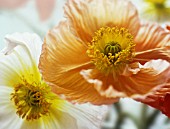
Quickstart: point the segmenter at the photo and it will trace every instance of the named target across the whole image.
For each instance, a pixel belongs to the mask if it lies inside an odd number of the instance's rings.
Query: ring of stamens
[[[20,82],[14,86],[14,91],[11,95],[11,100],[13,100],[17,110],[16,113],[22,118],[28,120],[34,120],[39,118],[44,115],[48,115],[50,106],[51,106],[51,102],[54,98],[54,95],[50,93],[50,89],[48,85],[43,82],[38,83],[36,82],[30,83],[23,77],[22,77]]]
[[[133,59],[135,55],[134,56],[135,48],[135,44],[133,41],[133,37],[129,32],[127,29],[123,28],[113,27],[114,28],[106,27],[101,27],[95,34],[95,35],[92,40],[88,45],[87,53],[96,67],[98,69],[102,72],[106,73],[107,74],[116,69],[123,66],[128,63],[130,63]]]

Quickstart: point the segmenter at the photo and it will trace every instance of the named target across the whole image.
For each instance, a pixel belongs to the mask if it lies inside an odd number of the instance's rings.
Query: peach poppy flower
[[[136,9],[131,2],[124,0],[68,0],[65,7],[65,13],[67,20],[62,22],[56,27],[49,31],[44,41],[39,67],[41,70],[43,77],[52,88],[55,93],[65,95],[66,99],[75,101],[76,102],[90,102],[94,104],[109,104],[118,101],[120,97],[135,97],[147,94],[154,88],[166,83],[170,74],[170,68],[166,61],[170,61],[169,45],[170,41],[170,33],[166,31],[157,24],[144,23],[140,23]],[[164,68],[160,69],[157,64],[166,66]],[[152,61],[159,59],[158,62]]]

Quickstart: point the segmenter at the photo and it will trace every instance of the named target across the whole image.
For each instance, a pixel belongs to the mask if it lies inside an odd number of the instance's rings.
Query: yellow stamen
[[[135,47],[135,43],[133,41],[133,37],[129,32],[127,29],[123,28],[113,27],[114,28],[106,27],[102,27],[96,32],[94,37],[93,38],[91,43],[89,43],[87,53],[89,57],[91,57],[92,62],[95,64],[96,68],[103,72],[107,74],[116,69],[132,61],[134,56]]]
[[[37,83],[38,82],[33,82],[31,83],[26,80],[25,77],[22,77],[20,82],[14,86],[14,91],[11,95],[11,100],[13,100],[17,110],[17,114],[24,119],[24,118],[27,120],[32,120],[40,118],[43,115],[48,115],[50,106],[51,106],[51,102],[55,97],[50,91],[50,89],[48,85],[43,82]]]

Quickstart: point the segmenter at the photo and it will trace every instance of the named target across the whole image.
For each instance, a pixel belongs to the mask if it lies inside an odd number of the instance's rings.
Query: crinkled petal
[[[144,96],[136,97],[135,100],[136,100],[143,103],[153,107],[157,109],[162,111],[163,113],[169,117],[170,117],[170,112],[169,108],[170,104],[170,83],[166,83],[159,87],[156,87],[153,91],[148,94]]]
[[[39,67],[41,70],[43,77],[48,84],[52,86],[53,91],[58,94],[63,94],[67,96],[67,99],[73,99],[80,102],[89,102],[89,101],[97,104],[98,103],[107,103],[106,98],[101,97],[98,93],[94,88],[93,86],[86,82],[79,72],[83,69],[86,69],[92,67],[92,65],[89,58],[86,54],[86,47],[71,33],[70,32],[66,22],[62,22],[58,27],[50,31],[46,37],[44,42],[42,54],[40,59],[40,63]]]
[[[6,34],[5,39],[7,46],[6,44],[6,48],[3,49],[2,52],[7,55],[9,54],[14,50],[15,50],[16,45],[17,46],[21,46],[21,47],[26,50],[23,51],[26,51],[28,56],[29,55],[32,59],[32,60],[36,61],[37,65],[39,62],[39,57],[41,53],[41,49],[42,41],[40,37],[36,34],[26,33],[13,33],[15,34],[7,35]],[[23,56],[25,56],[24,54],[23,52]]]
[[[66,106],[67,104],[63,105],[61,107],[57,105],[55,105],[51,108],[50,113],[50,117],[49,115],[48,119],[44,117],[43,120],[44,121],[46,121],[46,123],[43,123],[44,129],[49,129],[47,128],[54,129],[58,128],[61,129],[79,129],[78,126],[77,119],[68,112],[70,110],[69,107],[70,109],[69,105],[68,107]]]
[[[167,31],[160,26],[154,23],[143,23],[143,24],[138,34],[135,39],[136,45],[136,52],[135,61],[140,61],[138,62],[144,63],[150,60],[155,59],[161,59],[165,60],[170,61],[170,32]]]
[[[27,75],[34,74],[37,78],[35,79],[40,79],[39,74],[38,68],[37,67],[40,54],[41,50],[42,41],[41,40],[36,34],[22,33],[14,33],[16,34],[8,35],[5,37],[7,46],[1,51],[5,54],[4,56],[1,52],[0,57],[1,57],[0,64],[0,69],[1,67],[0,74],[0,85],[12,86],[17,83],[17,82],[23,75]]]
[[[79,105],[80,104],[72,104],[64,100],[57,98],[59,99],[54,100],[50,109],[50,111],[48,115],[44,116],[43,115],[40,119],[32,121],[24,121],[24,123],[22,125],[22,129],[28,129],[32,128],[41,129],[99,129],[99,128],[104,117],[108,110],[107,106],[95,106],[88,103]]]
[[[79,73],[85,78],[83,79],[86,79],[89,84],[93,84],[96,89],[100,94],[101,96],[109,98],[114,98],[115,103],[117,99],[118,102],[119,98],[124,97],[127,95],[125,94],[124,93],[120,91],[120,92],[115,89],[112,85],[113,77],[106,76],[99,72],[98,70],[94,69],[90,69],[88,70],[83,70]],[[110,104],[114,102],[112,101],[109,102]]]
[[[70,22],[73,30],[82,40],[86,42],[90,42],[92,39],[92,37],[99,28],[107,26],[112,27],[114,26],[123,27],[127,28],[133,35],[134,36],[136,35],[140,26],[139,19],[138,17],[136,8],[132,5],[132,3],[126,0],[77,0],[69,0],[66,5],[65,8],[65,12],[66,16]]]
[[[19,118],[16,114],[15,107],[13,103],[10,99],[11,99],[10,96],[11,98],[10,94],[12,93],[13,89],[9,87],[4,86],[0,86],[0,90],[1,88],[0,93],[0,128],[3,129],[20,129],[21,125],[23,122],[23,120]]]
[[[67,102],[65,106],[63,106],[61,110],[64,112],[66,112],[76,119],[77,121],[78,128],[83,129],[99,129],[101,126],[102,121],[104,118],[108,110],[108,107],[103,105],[101,106],[95,106],[88,103],[79,105],[80,104],[72,104]]]
[[[67,113],[61,111],[55,108],[51,108],[50,111],[50,112],[47,116],[43,116],[40,118],[36,120],[32,121],[24,121],[22,125],[21,129],[31,129],[29,128],[38,129],[78,129],[77,126],[76,119]],[[60,116],[62,113],[62,117]]]
[[[111,98],[120,97],[127,97],[125,96],[132,97],[144,95],[150,92],[156,87],[166,83],[169,77],[170,73],[170,66],[168,62],[160,60],[154,60],[149,62],[144,65],[139,65],[137,69],[136,66],[137,65],[133,65],[129,66],[131,71],[124,75],[125,74],[115,76],[111,75],[106,76],[102,74],[97,70],[92,70],[91,72],[85,71],[83,72],[86,72],[86,76],[85,77],[85,73],[81,75],[83,75],[87,81],[94,84],[96,89],[97,89],[102,96],[113,97]],[[100,81],[100,83],[96,83],[96,80]],[[135,71],[136,72],[132,71],[133,68]]]
[[[59,128],[64,129],[68,129],[73,128],[74,129],[78,129],[77,122],[74,116],[72,116],[68,113],[62,112],[62,119],[61,117],[58,123]],[[54,111],[53,114],[53,118],[52,119],[54,120],[49,120],[53,122],[53,124],[56,124],[56,119],[58,119],[58,117],[57,116],[59,111]],[[48,129],[47,127],[46,129]]]

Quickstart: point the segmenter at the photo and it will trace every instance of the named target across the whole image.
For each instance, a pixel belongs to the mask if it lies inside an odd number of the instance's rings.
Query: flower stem
[[[142,107],[141,113],[140,124],[139,123],[138,129],[148,129],[152,126],[150,125],[154,125],[153,124],[158,115],[160,111],[159,110],[155,110],[151,115],[147,116],[147,114],[148,106],[143,104]]]

